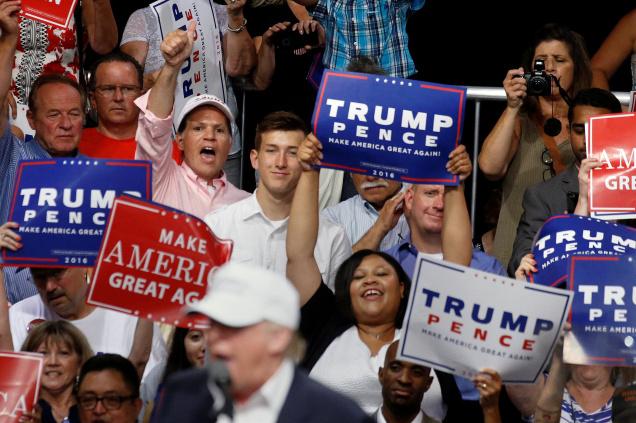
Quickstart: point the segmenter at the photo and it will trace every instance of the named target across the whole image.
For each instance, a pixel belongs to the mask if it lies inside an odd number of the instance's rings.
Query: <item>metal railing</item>
[[[472,184],[471,197],[470,214],[473,225],[472,226],[473,236],[474,238],[475,224],[474,226],[476,204],[477,186],[477,158],[479,153],[480,141],[480,125],[481,101],[505,101],[506,97],[504,89],[495,87],[483,87],[469,86],[467,89],[467,99],[475,102],[474,122],[473,146],[472,157],[474,169],[471,177]],[[630,99],[630,92],[614,92],[614,94],[623,105],[629,105]]]

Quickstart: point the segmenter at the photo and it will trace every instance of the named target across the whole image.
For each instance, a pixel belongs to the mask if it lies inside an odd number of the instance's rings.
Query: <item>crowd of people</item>
[[[0,265],[0,349],[41,353],[44,359],[38,403],[20,421],[65,423],[154,421],[323,422],[595,422],[612,421],[612,401],[619,384],[631,382],[632,374],[623,368],[564,364],[561,342],[554,350],[550,363],[534,384],[504,384],[496,369],[482,368],[472,380],[397,358],[416,257],[423,256],[525,281],[538,271],[532,252],[533,238],[548,218],[563,213],[589,216],[588,171],[601,165],[597,157],[586,157],[585,124],[591,116],[622,112],[621,104],[608,89],[608,80],[623,60],[636,50],[633,12],[622,19],[592,60],[580,35],[559,23],[541,26],[522,57],[520,66],[505,73],[506,107],[474,159],[461,144],[450,153],[445,169],[459,178],[458,186],[414,184],[320,168],[323,145],[309,129],[308,121],[315,94],[309,82],[320,67],[405,78],[414,77],[417,71],[409,52],[406,24],[411,13],[424,7],[424,0],[342,2],[335,0],[230,0],[211,3],[212,27],[222,42],[207,44],[206,54],[219,73],[209,92],[187,99],[180,109],[174,108],[177,80],[198,36],[195,23],[162,35],[150,5],[129,15],[121,40],[117,40],[117,11],[109,0],[82,0],[65,30],[20,15],[21,0],[0,0],[0,249],[16,251],[23,247],[18,224],[8,219],[20,160],[71,158],[138,159],[152,162],[152,200],[203,219],[217,237],[234,241],[231,261],[214,272],[206,297],[183,311],[208,317],[206,329],[174,328],[86,303],[93,272],[91,268],[25,268]],[[502,181],[501,205],[493,241],[475,248],[463,184],[473,171],[473,159],[488,178]],[[270,108],[239,112],[236,90],[261,90]],[[546,92],[531,93],[525,74],[542,65],[550,82]],[[253,193],[241,180],[241,155],[248,155],[257,181]],[[241,113],[259,117],[256,126],[241,129]],[[86,64],[88,47],[99,57]],[[277,88],[286,83],[286,92],[278,97]]]

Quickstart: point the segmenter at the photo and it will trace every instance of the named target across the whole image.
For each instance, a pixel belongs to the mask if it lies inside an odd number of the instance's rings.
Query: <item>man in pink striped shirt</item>
[[[167,35],[160,46],[165,62],[153,87],[149,92],[134,102],[141,110],[136,137],[138,146],[135,158],[141,160],[151,160],[153,164],[153,200],[202,218],[208,213],[224,205],[233,203],[247,197],[248,193],[237,188],[228,181],[222,169],[228,156],[232,140],[230,121],[234,119],[228,106],[215,96],[205,94],[191,98],[178,114],[176,143],[183,152],[183,161],[180,166],[171,159],[172,144],[171,136],[174,95],[178,75],[183,63],[191,54],[194,36],[194,25],[186,31],[177,30]]]

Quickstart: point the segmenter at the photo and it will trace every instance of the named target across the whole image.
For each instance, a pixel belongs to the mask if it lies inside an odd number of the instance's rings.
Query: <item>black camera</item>
[[[552,91],[551,82],[552,76],[545,72],[545,65],[543,59],[536,59],[534,63],[533,70],[522,75],[527,82],[527,94],[533,96],[549,96]]]
[[[318,33],[314,32],[301,34],[288,28],[287,30],[277,32],[273,34],[271,38],[272,42],[277,48],[285,50],[293,50],[301,48],[308,45],[311,46],[316,46],[318,43]]]

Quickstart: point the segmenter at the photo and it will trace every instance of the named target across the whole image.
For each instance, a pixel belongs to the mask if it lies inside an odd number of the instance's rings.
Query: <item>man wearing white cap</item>
[[[135,159],[151,160],[153,164],[153,199],[158,202],[187,212],[202,218],[209,212],[223,205],[230,204],[247,197],[248,193],[237,188],[228,181],[222,169],[226,161],[232,142],[231,122],[234,118],[228,106],[217,97],[206,94],[190,98],[178,114],[176,143],[183,152],[183,163],[179,166],[171,158],[172,145],[171,140],[173,106],[177,77],[184,61],[191,53],[196,26],[191,25],[188,31],[177,30],[167,35],[160,46],[165,62],[153,87],[148,93],[134,102],[141,110],[136,137],[137,145]]]
[[[189,307],[188,311],[202,314],[210,318],[210,327],[205,332],[209,360],[226,363],[230,378],[229,394],[234,405],[233,421],[245,423],[254,422],[308,423],[337,422],[372,422],[353,401],[313,381],[295,367],[292,361],[286,356],[299,323],[299,296],[292,284],[284,276],[262,268],[242,263],[228,263],[215,272],[205,299]],[[210,389],[210,376],[206,370],[197,369],[177,374],[168,380],[158,403],[154,422],[198,422],[215,421],[209,417],[214,414],[214,388]]]

